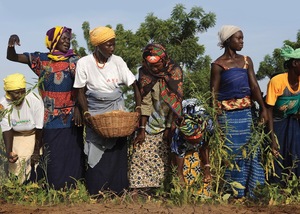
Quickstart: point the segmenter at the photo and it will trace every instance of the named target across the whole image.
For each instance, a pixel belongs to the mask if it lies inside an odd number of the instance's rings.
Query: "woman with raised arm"
[[[75,70],[76,64],[79,58],[70,47],[70,43],[72,32],[71,28],[58,26],[52,28],[47,31],[45,41],[49,52],[36,52],[17,54],[15,48],[15,44],[20,45],[20,38],[16,35],[11,35],[8,42],[7,55],[7,59],[17,62],[27,64],[39,78],[39,91],[44,103],[44,128],[43,135],[45,164],[44,169],[46,172],[46,179],[51,187],[58,189],[68,186],[69,187],[76,184],[76,180],[83,178],[83,168],[84,164],[83,160],[83,130],[81,126],[81,116],[76,104],[76,95],[73,86],[75,75]]]

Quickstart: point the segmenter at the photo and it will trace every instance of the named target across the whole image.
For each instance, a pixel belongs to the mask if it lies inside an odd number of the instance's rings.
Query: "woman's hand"
[[[33,152],[32,156],[31,157],[31,166],[33,166],[37,164],[38,162],[39,164],[40,156],[39,151],[37,152]]]
[[[73,119],[75,123],[75,125],[79,127],[83,125],[83,121],[82,116],[78,107],[76,105],[74,108],[74,114]]]
[[[138,131],[137,135],[133,142],[133,144],[134,148],[139,147],[145,140],[145,130],[144,128],[140,128]]]
[[[15,163],[18,159],[18,154],[14,153],[15,152],[10,152],[7,158],[9,159],[7,160],[11,163]]]
[[[18,36],[19,35],[14,34],[10,36],[8,43],[8,47],[14,47],[16,43],[19,47],[20,45],[20,40]]]
[[[93,128],[91,117],[91,114],[87,111],[86,110],[83,114],[84,122],[85,124],[92,128]]]
[[[273,155],[277,158],[278,157],[280,153],[279,154],[279,150],[277,142],[272,142],[271,145],[271,151]]]
[[[268,112],[267,109],[264,108],[261,112],[260,117],[260,123],[263,124],[267,124],[269,120]]]

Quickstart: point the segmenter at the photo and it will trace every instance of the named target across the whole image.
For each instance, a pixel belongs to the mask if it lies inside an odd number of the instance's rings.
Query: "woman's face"
[[[300,76],[300,59],[295,59],[294,62],[295,70],[295,74],[298,76]]]
[[[15,102],[15,105],[18,106],[22,104],[25,97],[26,89],[24,88],[25,89],[20,89],[9,91],[7,91],[7,92],[11,99],[11,101]]]
[[[70,46],[71,34],[68,32],[64,32],[60,38],[56,46],[56,49],[64,53],[67,53],[70,48]]]
[[[239,31],[237,32],[230,37],[229,42],[229,46],[230,48],[235,50],[238,51],[242,50],[244,42],[243,41],[244,38],[243,35],[242,31]]]
[[[154,63],[149,63],[147,60],[146,63],[148,68],[154,73],[158,73],[164,68],[164,64],[161,58],[158,62]]]
[[[114,38],[110,40],[109,40],[106,42],[102,44],[98,45],[98,50],[103,57],[107,59],[114,53],[115,49],[115,38]]]

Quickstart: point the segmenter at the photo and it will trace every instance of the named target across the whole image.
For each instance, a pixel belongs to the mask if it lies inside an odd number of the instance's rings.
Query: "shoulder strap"
[[[248,60],[248,56],[244,56],[244,64],[245,62],[243,69],[248,69],[249,65],[247,58]]]

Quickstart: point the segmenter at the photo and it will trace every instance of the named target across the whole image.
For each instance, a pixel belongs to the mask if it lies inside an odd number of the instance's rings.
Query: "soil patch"
[[[144,204],[128,204],[120,205],[95,203],[97,204],[83,204],[69,205],[49,206],[45,206],[37,207],[20,205],[12,204],[1,202],[0,209],[0,214],[12,213],[16,214],[20,213],[25,214],[59,214],[63,213],[74,214],[87,214],[102,213],[109,214],[120,213],[124,213],[141,214],[145,213],[172,214],[222,214],[228,213],[233,214],[248,214],[252,213],[263,214],[300,214],[300,205],[272,206],[267,206],[263,207],[259,206],[228,205],[205,205],[195,206],[191,205],[179,207],[173,206],[165,206],[149,202]]]

